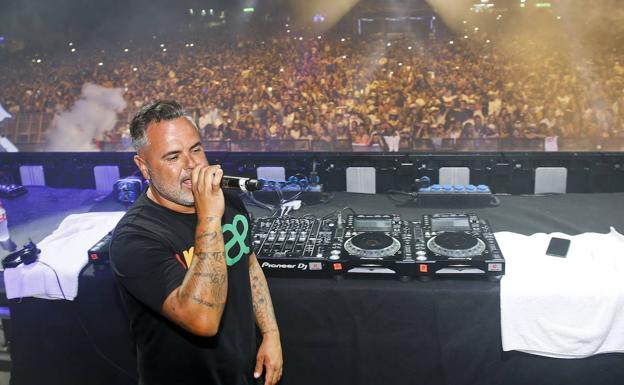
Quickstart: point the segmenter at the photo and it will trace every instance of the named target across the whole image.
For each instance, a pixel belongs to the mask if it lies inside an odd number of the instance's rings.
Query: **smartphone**
[[[558,238],[556,237],[552,237],[546,250],[546,254],[550,256],[562,257],[566,257],[571,241],[567,239]]]

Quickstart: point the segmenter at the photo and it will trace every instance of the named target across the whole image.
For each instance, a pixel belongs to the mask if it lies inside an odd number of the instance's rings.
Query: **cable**
[[[357,215],[357,212],[355,210],[348,206],[347,206],[340,210],[341,215],[345,210],[349,210],[355,215]]]
[[[56,271],[52,266],[47,263],[42,261],[39,259],[38,258],[36,262],[46,266],[51,269],[54,274],[56,278],[57,283],[62,296],[62,299],[67,300],[67,298],[64,292],[58,275]],[[59,297],[55,297],[53,298],[60,299]]]
[[[398,190],[389,190],[387,191],[388,195],[387,194],[388,198],[393,201],[402,204],[410,202],[416,202],[417,198],[417,193],[411,193]],[[407,199],[397,199],[393,196],[396,195],[408,196],[411,198]]]
[[[275,207],[267,203],[262,202],[256,199],[252,192],[246,192],[241,194],[241,196],[244,196],[248,198],[251,203],[257,205],[257,206],[265,209],[271,211],[275,210]]]

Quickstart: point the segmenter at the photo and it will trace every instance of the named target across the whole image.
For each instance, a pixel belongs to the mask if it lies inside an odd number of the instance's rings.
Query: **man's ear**
[[[138,154],[133,157],[135,163],[141,172],[145,180],[150,180],[150,177],[148,168],[145,161]]]

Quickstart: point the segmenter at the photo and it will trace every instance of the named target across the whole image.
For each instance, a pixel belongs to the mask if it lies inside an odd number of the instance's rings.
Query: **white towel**
[[[497,233],[496,238],[506,260],[506,273],[501,282],[501,327],[503,351],[516,350],[545,356],[561,358],[581,358],[601,353],[624,352],[624,237],[612,228],[609,234],[586,233],[574,236],[557,233],[548,235],[541,233],[528,236],[506,232]],[[566,258],[549,256],[545,254],[551,236],[570,239],[571,244]]]
[[[96,213],[75,214],[67,216],[53,233],[38,243],[37,247],[41,250],[38,261],[29,265],[22,265],[4,270],[4,280],[8,299],[27,297],[35,297],[47,299],[62,299],[73,300],[78,294],[78,277],[80,272],[88,262],[87,250],[113,229],[125,212],[94,212]]]

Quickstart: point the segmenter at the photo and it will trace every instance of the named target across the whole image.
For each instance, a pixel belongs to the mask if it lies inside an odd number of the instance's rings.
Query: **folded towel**
[[[41,251],[38,262],[28,265],[22,265],[4,270],[4,276],[7,298],[12,299],[32,296],[47,299],[62,299],[73,300],[78,294],[78,277],[80,272],[88,262],[87,250],[112,230],[125,212],[97,212],[95,213],[75,214],[67,216],[55,231],[36,245]]]
[[[608,234],[587,233],[573,236],[558,233],[527,236],[508,232],[497,233],[496,238],[506,260],[506,274],[501,281],[501,327],[503,351],[516,350],[539,355],[562,358],[581,358],[601,353],[624,352],[624,237],[612,228]],[[545,254],[551,236],[570,239],[571,244],[566,258],[549,256]]]

